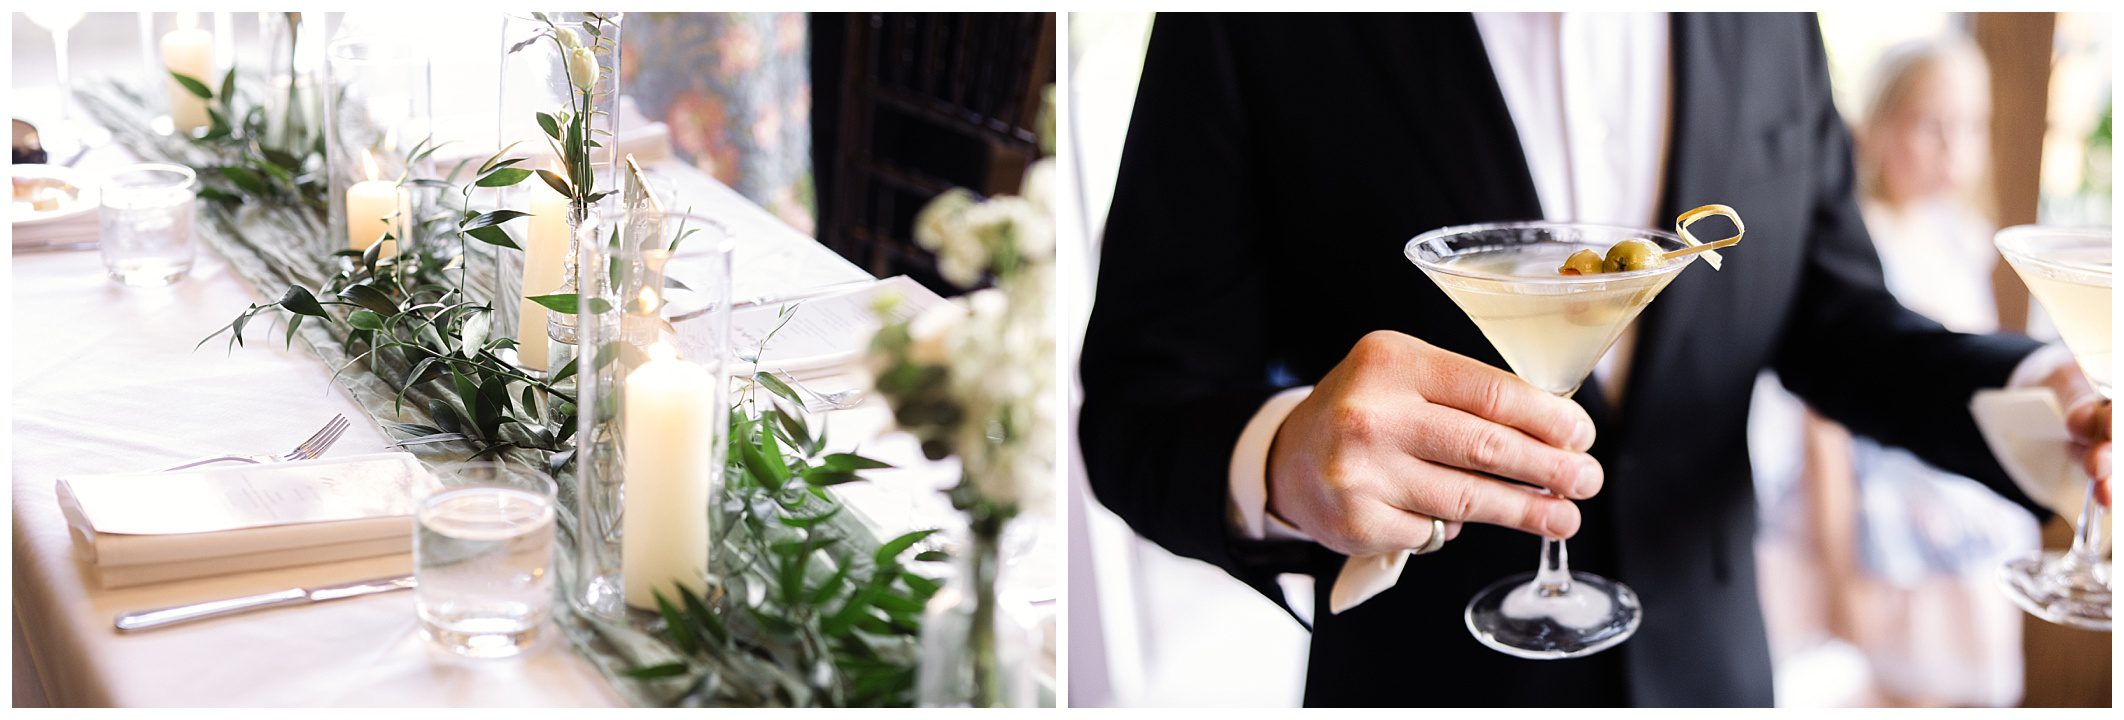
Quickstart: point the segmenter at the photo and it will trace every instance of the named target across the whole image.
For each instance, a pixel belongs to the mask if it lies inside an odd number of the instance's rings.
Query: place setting
[[[86,364],[48,363],[27,399],[18,377],[16,444],[123,442],[126,468],[37,451],[16,470],[17,575],[18,657],[35,657],[29,680],[51,705],[278,705],[291,696],[168,668],[151,678],[121,671],[176,653],[237,657],[231,679],[335,645],[345,659],[291,670],[315,703],[699,706],[1053,706],[1056,702],[1056,546],[1053,533],[1052,217],[1042,114],[1010,116],[1016,165],[977,162],[983,176],[938,175],[919,190],[879,185],[919,209],[853,232],[813,194],[814,172],[857,167],[805,147],[842,118],[792,115],[816,91],[863,99],[851,80],[814,89],[803,47],[727,46],[729,60],[789,69],[755,76],[707,71],[674,57],[691,34],[794,36],[863,25],[856,16],[501,12],[463,14],[469,35],[394,13],[91,13],[74,19],[74,52],[152,55],[145,72],[122,60],[76,81],[59,46],[62,118],[96,129],[99,145],[63,159],[30,122],[15,123],[15,273],[40,273],[39,288],[96,291],[112,311],[153,306],[164,328],[83,342]],[[64,417],[142,404],[81,375],[113,361],[104,352],[129,352],[123,363],[255,367],[255,387],[300,390],[266,404],[171,402],[63,440]],[[703,87],[733,98],[787,97],[789,104],[743,108],[793,128],[700,127]],[[1026,63],[1011,108],[1042,108],[1053,65]],[[1050,45],[1054,22],[996,24]],[[918,143],[848,152],[950,154]],[[302,626],[332,626],[314,640],[269,638]],[[833,179],[847,189],[873,180],[852,170]],[[131,428],[183,424],[127,443]],[[711,144],[744,138],[743,159]],[[17,290],[18,309],[47,291]],[[204,371],[199,382],[249,382]],[[381,677],[371,692],[344,683]]]

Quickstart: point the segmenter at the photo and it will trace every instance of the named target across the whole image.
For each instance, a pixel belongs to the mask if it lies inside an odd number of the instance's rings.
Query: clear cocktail
[[[1632,320],[1697,256],[1690,255],[1648,268],[1582,275],[1559,274],[1568,257],[1584,249],[1600,254],[1631,237],[1649,241],[1664,253],[1690,247],[1677,235],[1642,229],[1582,224],[1534,222],[1451,227],[1428,232],[1409,242],[1404,253],[1469,316],[1518,377],[1559,397],[1570,397]],[[1491,648],[1516,656],[1537,659],[1580,657],[1620,644],[1634,633],[1643,615],[1637,595],[1624,584],[1589,573],[1569,571],[1566,544],[1545,538],[1538,571],[1509,577],[1482,590],[1469,604],[1464,617],[1473,636]]]

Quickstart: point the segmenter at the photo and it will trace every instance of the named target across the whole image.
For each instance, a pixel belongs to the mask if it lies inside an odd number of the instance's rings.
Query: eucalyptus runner
[[[134,121],[154,114],[140,90],[115,83],[83,93],[82,105],[137,157],[190,165],[206,180],[197,234],[274,303],[252,304],[224,329],[235,346],[259,314],[286,315],[285,344],[301,337],[371,416],[425,463],[440,464],[476,455],[544,465],[555,470],[561,494],[561,546],[573,547],[574,479],[569,467],[573,408],[565,368],[546,379],[529,377],[494,354],[515,341],[485,332],[495,297],[489,273],[470,272],[515,249],[502,232],[473,232],[514,219],[464,205],[414,220],[411,249],[394,258],[331,248],[318,198],[323,161],[317,145],[271,148],[250,131],[276,123],[256,111],[233,69],[214,90],[195,79],[183,85],[214,104],[220,116],[258,119],[218,124],[200,139],[158,135]],[[938,585],[909,566],[943,559],[940,552],[917,550],[927,529],[882,541],[825,489],[886,465],[857,455],[826,453],[824,431],[814,432],[797,393],[758,368],[731,415],[729,466],[711,527],[718,528],[706,595],[676,589],[662,604],[660,619],[637,626],[578,613],[563,601],[557,617],[577,647],[631,704],[705,706],[892,706],[912,704],[921,611]],[[474,184],[504,184],[513,161],[497,155],[476,168]],[[403,182],[457,188],[465,162],[441,178],[404,178]],[[559,588],[571,587],[573,551],[558,552]]]

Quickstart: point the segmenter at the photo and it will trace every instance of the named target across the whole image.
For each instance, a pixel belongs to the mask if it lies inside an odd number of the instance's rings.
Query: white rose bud
[[[587,91],[594,87],[599,78],[600,70],[595,56],[589,48],[577,47],[568,52],[567,68],[570,80],[577,88]]]
[[[579,35],[572,29],[566,28],[558,28],[556,31],[556,38],[564,48],[571,51],[582,46]]]

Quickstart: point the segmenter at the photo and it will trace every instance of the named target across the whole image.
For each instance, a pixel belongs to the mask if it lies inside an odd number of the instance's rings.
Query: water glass
[[[441,471],[442,489],[423,500],[418,513],[414,545],[417,605],[423,635],[453,653],[474,657],[504,657],[518,654],[543,634],[552,610],[556,484],[543,471],[496,462],[475,462],[446,467]]]
[[[190,168],[166,164],[135,164],[118,169],[105,176],[101,184],[100,247],[105,266],[113,279],[130,286],[157,287],[171,284],[188,274],[194,260],[193,225],[196,176]]]

